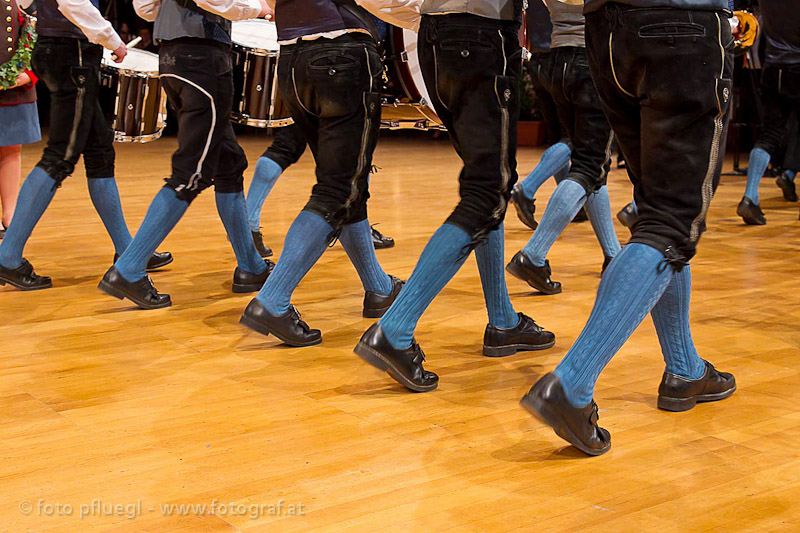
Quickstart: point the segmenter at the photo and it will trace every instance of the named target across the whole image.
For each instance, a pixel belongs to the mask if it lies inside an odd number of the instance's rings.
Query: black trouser
[[[189,203],[203,190],[213,184],[216,192],[225,193],[235,193],[243,190],[243,173],[247,167],[247,160],[244,152],[239,145],[230,121],[233,89],[230,48],[214,41],[195,39],[178,39],[163,42],[159,54],[159,66],[161,81],[170,102],[175,110],[178,124],[178,148],[172,156],[172,174],[166,180],[166,186],[175,190],[178,197]]]
[[[539,81],[550,94],[555,102],[561,124],[570,140],[572,149],[570,170],[567,178],[580,183],[588,194],[598,190],[605,185],[610,165],[610,154],[612,137],[611,128],[605,116],[599,96],[592,80],[585,49],[578,47],[559,47],[539,56],[536,73]]]
[[[315,158],[317,183],[313,187],[311,197],[303,210],[316,213],[337,229],[344,224],[356,223],[367,218],[368,177],[379,131],[381,107],[379,92],[382,68],[376,45],[368,35],[349,34],[333,39],[319,39],[281,47],[278,72],[281,95],[300,131],[307,141]]]
[[[499,227],[504,218],[511,189],[517,180],[516,163],[517,127],[519,111],[519,89],[522,64],[520,47],[515,25],[473,15],[423,15],[419,35],[419,56],[423,76],[435,109],[449,133],[454,146],[464,165],[459,178],[461,200],[447,221],[462,228],[476,240]]]
[[[763,117],[758,140],[755,146],[768,152],[773,159],[778,155],[786,140],[792,111],[800,118],[800,64],[782,64],[766,63],[763,69],[761,83],[761,98],[763,105]]]
[[[536,99],[536,107],[541,112],[547,133],[546,143],[550,145],[560,142],[569,143],[566,133],[563,129],[561,125],[555,101],[549,92],[538,79],[538,72],[542,55],[550,52],[536,52],[532,57],[528,63],[527,68],[531,81]]]
[[[705,218],[722,169],[721,151],[725,138],[728,108],[732,90],[733,42],[729,24],[723,12],[661,8],[634,8],[617,4],[607,4],[604,8],[586,15],[586,41],[592,75],[609,121],[625,157],[639,214],[630,242],[644,243],[662,251],[673,265],[680,266],[694,256],[698,240],[705,227]]]
[[[86,173],[88,179],[113,177],[115,170],[115,154],[113,146],[113,134],[105,119],[98,100],[100,69],[103,47],[75,38],[57,38],[40,36],[35,46],[32,59],[33,69],[51,92],[50,127],[47,145],[37,166],[41,168],[59,184],[73,172],[79,157],[83,154]]]
[[[271,144],[262,155],[262,157],[267,157],[280,166],[284,171],[289,167],[297,162],[302,156],[306,149],[307,145],[305,137],[300,129],[296,124],[278,128]]]

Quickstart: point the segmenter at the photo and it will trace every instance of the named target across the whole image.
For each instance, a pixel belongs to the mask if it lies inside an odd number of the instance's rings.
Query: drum
[[[412,31],[390,26],[384,46],[386,52],[384,60],[385,70],[384,83],[382,89],[382,126],[391,129],[413,128],[420,129],[443,129],[442,123],[431,106],[422,74],[417,51],[417,34]]]
[[[279,49],[276,26],[274,22],[261,19],[254,19],[232,22],[234,99],[231,119],[237,123],[262,128],[289,126],[293,121],[287,109],[282,103],[277,85],[277,68]]]
[[[158,77],[158,55],[146,51],[131,48],[122,63],[114,63],[111,57],[112,52],[105,49],[101,69],[101,79],[99,95],[101,106],[114,131],[114,140],[118,142],[149,142],[160,138],[164,129],[166,117],[166,97]]]

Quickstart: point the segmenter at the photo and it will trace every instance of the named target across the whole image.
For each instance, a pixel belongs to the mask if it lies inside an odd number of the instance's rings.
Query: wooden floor
[[[694,262],[693,333],[701,355],[735,374],[740,388],[731,399],[682,414],[661,413],[654,406],[663,364],[652,324],[646,320],[609,366],[596,389],[602,424],[612,432],[614,447],[605,457],[585,458],[524,412],[516,403],[529,386],[558,363],[581,329],[591,309],[603,257],[588,223],[571,225],[549,254],[556,278],[564,283],[563,295],[534,296],[521,281],[508,279],[514,305],[557,334],[556,348],[493,361],[479,354],[486,318],[475,261],[471,258],[422,318],[416,334],[441,382],[435,393],[411,394],[361,361],[350,351],[371,321],[360,318],[362,288],[340,245],[328,251],[296,291],[294,302],[311,325],[324,331],[321,346],[293,350],[237,325],[250,296],[229,292],[235,262],[209,191],[200,197],[161,248],[175,253],[175,264],[153,277],[159,289],[172,295],[173,308],[142,312],[95,289],[112,258],[112,246],[89,200],[82,169],[62,187],[25,251],[39,273],[52,276],[55,288],[31,294],[0,288],[0,531],[346,531],[731,530],[800,530],[800,298],[798,205],[785,203],[770,179],[761,188],[768,226],[746,228],[735,214],[745,178],[725,177],[710,213],[709,228]],[[448,141],[434,142],[423,134],[416,138],[394,136],[381,141],[374,162],[382,169],[372,180],[371,221],[399,243],[378,255],[388,273],[408,277],[425,243],[456,202],[458,163]],[[118,182],[129,224],[136,229],[168,169],[174,138],[147,145],[118,145]],[[308,154],[277,183],[264,211],[264,238],[279,254],[285,232],[311,190],[313,162]],[[507,223],[506,257],[511,257],[531,235],[511,213]],[[628,202],[631,190],[622,171],[614,171],[609,181],[614,212]],[[542,149],[520,149],[520,171],[524,174],[538,161]],[[241,140],[253,164],[267,142],[263,136]],[[29,170],[41,150],[39,145],[25,150],[24,167]],[[538,204],[542,210],[554,186],[543,187]]]

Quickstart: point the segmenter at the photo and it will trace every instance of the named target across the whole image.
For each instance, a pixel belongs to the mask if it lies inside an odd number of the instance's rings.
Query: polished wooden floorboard
[[[571,224],[550,253],[555,279],[563,281],[564,294],[539,297],[516,279],[508,279],[514,305],[558,335],[554,349],[494,360],[479,354],[486,317],[475,260],[471,258],[421,319],[416,335],[442,382],[435,393],[411,394],[358,359],[351,350],[371,321],[360,318],[363,289],[341,246],[331,248],[301,284],[293,299],[307,321],[324,332],[322,345],[293,350],[237,325],[250,296],[229,292],[235,260],[216,212],[212,190],[200,196],[160,249],[174,252],[176,262],[152,276],[159,289],[172,295],[173,308],[142,312],[95,289],[113,256],[112,246],[89,200],[82,168],[63,185],[31,238],[25,253],[40,273],[52,276],[55,288],[31,294],[0,288],[0,531],[336,531],[741,530],[800,530],[800,299],[798,206],[784,202],[771,179],[762,183],[762,204],[769,222],[765,227],[745,227],[734,211],[745,185],[742,177],[724,177],[710,214],[709,227],[693,265],[693,334],[701,355],[735,374],[740,388],[731,399],[678,414],[657,411],[654,402],[663,364],[652,323],[647,319],[601,376],[597,391],[601,421],[612,433],[613,449],[601,458],[585,458],[518,407],[518,399],[537,378],[554,367],[582,329],[593,303],[603,257],[589,224]],[[432,142],[423,135],[384,137],[376,153],[369,219],[398,241],[396,248],[377,252],[387,272],[407,279],[426,241],[456,203],[458,162],[448,142]],[[150,144],[118,146],[118,182],[130,226],[137,228],[168,170],[174,138]],[[313,160],[309,153],[278,182],[264,209],[264,239],[279,253],[288,226],[307,198],[313,179]],[[260,507],[250,515],[228,511],[167,514],[161,505],[213,503]],[[509,259],[531,235],[510,211],[506,226],[506,255]],[[609,180],[614,213],[629,201],[630,188],[623,171],[615,170]],[[253,166],[267,142],[262,135],[241,139]],[[541,149],[522,148],[518,165],[523,176],[539,160]],[[24,150],[25,170],[35,164],[40,145]],[[545,184],[537,201],[541,215],[554,186]],[[289,506],[300,504],[303,515],[289,516]],[[615,221],[620,239],[628,232]]]

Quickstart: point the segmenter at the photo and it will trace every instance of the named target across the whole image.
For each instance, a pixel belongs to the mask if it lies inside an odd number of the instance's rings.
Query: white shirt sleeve
[[[153,22],[155,21],[161,6],[161,0],[133,0],[133,7],[138,16],[149,22]]]
[[[108,49],[115,50],[124,43],[107,20],[105,20],[99,10],[88,0],[57,0],[59,11],[71,22],[80,28],[89,41],[103,46]]]
[[[195,3],[201,8],[205,10],[218,15],[229,20],[235,21],[249,19],[257,18],[261,12],[261,3],[257,0],[195,0]]]
[[[422,0],[356,0],[358,4],[380,19],[390,24],[412,30],[416,32],[418,30],[420,22],[420,11],[422,4]]]

